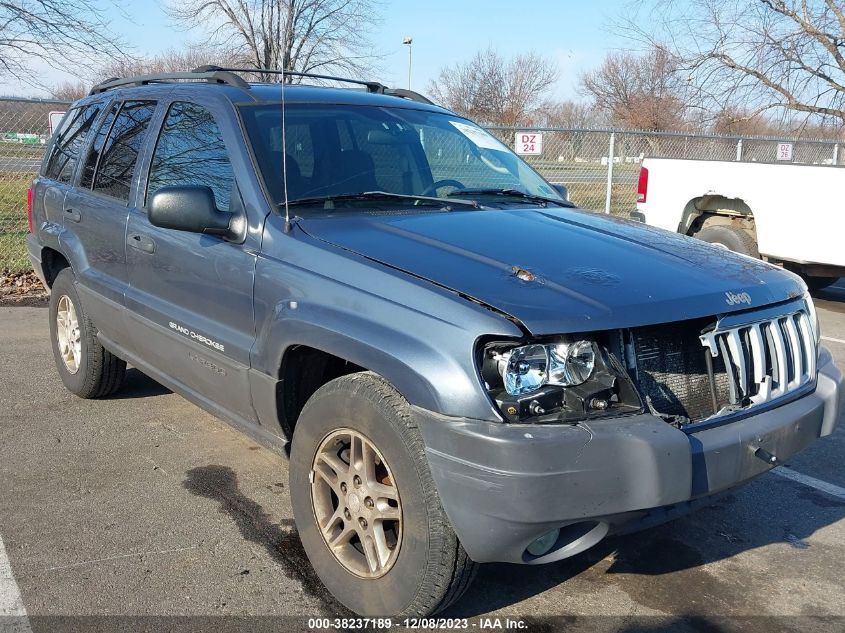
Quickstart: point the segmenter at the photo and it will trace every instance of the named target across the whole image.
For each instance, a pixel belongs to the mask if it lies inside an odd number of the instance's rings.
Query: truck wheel
[[[49,307],[49,322],[53,353],[60,377],[68,390],[83,398],[94,398],[109,395],[122,386],[127,363],[103,348],[96,336],[96,329],[85,312],[75,287],[75,278],[71,269],[65,268],[57,276],[52,286]]]
[[[307,402],[297,422],[292,442],[289,478],[292,507],[303,547],[321,581],[342,604],[361,616],[426,616],[448,607],[464,593],[478,566],[468,558],[442,509],[425,454],[424,445],[408,403],[382,378],[366,371],[341,377],[322,386]]]
[[[840,278],[832,277],[823,277],[802,275],[803,278],[808,287],[812,291],[817,291],[826,288],[836,282]]]
[[[753,237],[745,231],[728,226],[722,225],[714,225],[705,227],[692,236],[696,238],[713,244],[720,245],[732,251],[755,258],[759,258],[759,254],[757,245]]]

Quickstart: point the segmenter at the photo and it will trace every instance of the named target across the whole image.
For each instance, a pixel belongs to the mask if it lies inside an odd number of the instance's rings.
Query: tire
[[[823,277],[802,275],[802,276],[810,291],[818,291],[828,287],[840,279],[836,277]]]
[[[732,251],[755,258],[759,258],[759,254],[757,245],[754,239],[748,232],[728,226],[722,225],[706,226],[692,236],[696,238],[713,244],[720,245]]]
[[[289,481],[291,500],[297,527],[304,549],[318,576],[330,592],[346,607],[361,616],[392,616],[423,617],[444,609],[461,597],[474,576],[477,566],[465,553],[444,512],[430,472],[421,435],[415,425],[409,404],[382,378],[369,372],[345,375],[324,385],[308,400],[297,422],[292,440]],[[317,513],[337,515],[337,530],[343,533],[357,521],[353,515],[349,523],[340,517],[341,505],[356,509],[361,506],[349,496],[341,499],[339,480],[349,479],[350,487],[356,485],[348,472],[334,480],[338,494],[331,497],[332,506],[326,509],[320,503],[329,484],[315,472],[324,468],[324,463],[315,461],[325,446],[330,446],[329,456],[337,454],[337,446],[344,446],[350,432],[372,444],[379,467],[388,474],[381,480],[396,487],[399,508],[393,511],[401,517],[400,537],[389,555],[392,562],[371,577],[364,577],[332,551],[317,522]],[[354,559],[362,540],[354,535],[346,549]],[[342,449],[339,456],[343,466],[350,461]],[[366,482],[355,493],[371,490]],[[366,559],[358,551],[357,560],[366,566]]]
[[[95,398],[109,395],[119,389],[123,382],[127,363],[102,347],[96,335],[96,329],[86,313],[77,293],[74,274],[70,268],[65,268],[59,272],[52,286],[49,307],[49,319],[52,348],[57,368],[63,383],[69,391],[82,398]],[[74,353],[71,345],[62,345],[61,341],[76,338],[77,334],[71,335],[65,329],[63,339],[58,321],[60,310],[64,316],[63,323],[72,323],[71,314],[75,317],[76,327],[70,329],[78,333],[78,347]]]

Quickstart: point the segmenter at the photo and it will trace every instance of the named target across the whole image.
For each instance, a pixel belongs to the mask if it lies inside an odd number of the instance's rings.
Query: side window
[[[80,179],[80,187],[91,188],[93,183],[95,170],[108,133],[116,115],[120,105],[119,103],[114,103],[100,126],[93,143],[90,148],[83,165],[83,170]]]
[[[95,119],[101,108],[100,103],[81,108],[72,109],[65,117],[53,143],[50,156],[45,171],[45,176],[69,184],[73,175],[79,153]]]
[[[209,111],[201,106],[185,102],[175,102],[170,107],[155,149],[150,170],[147,194],[147,200],[160,188],[168,186],[209,186],[213,192],[218,210],[228,210],[234,178],[233,171],[220,130]]]
[[[124,201],[128,201],[132,175],[148,126],[156,107],[155,101],[126,101],[122,106],[107,137],[100,153],[99,162],[93,182],[93,190]]]

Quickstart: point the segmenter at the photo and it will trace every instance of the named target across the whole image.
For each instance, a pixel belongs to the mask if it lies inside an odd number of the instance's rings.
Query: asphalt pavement
[[[65,391],[55,370],[48,341],[47,312],[42,308],[0,308],[0,617],[0,631],[80,630],[84,628],[177,630],[249,630],[263,625],[274,630],[312,630],[305,617],[346,615],[327,594],[304,557],[292,519],[285,456],[264,448],[132,368],[123,389],[110,399],[83,401]],[[496,630],[494,617],[507,618],[529,630],[566,630],[688,631],[842,631],[845,626],[845,427],[820,441],[782,468],[766,474],[695,514],[641,533],[609,539],[584,554],[548,566],[485,565],[463,600],[443,616],[468,619],[470,628]],[[816,299],[825,338],[840,367],[845,367],[845,282]],[[549,616],[581,616],[576,619],[548,620]]]

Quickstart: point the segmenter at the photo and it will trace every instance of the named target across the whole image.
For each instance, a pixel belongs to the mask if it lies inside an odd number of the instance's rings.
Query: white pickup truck
[[[823,288],[845,274],[845,167],[676,159],[645,158],[640,171],[636,211],[630,216],[648,224],[692,236],[753,257],[761,257],[802,275],[812,289]]]

